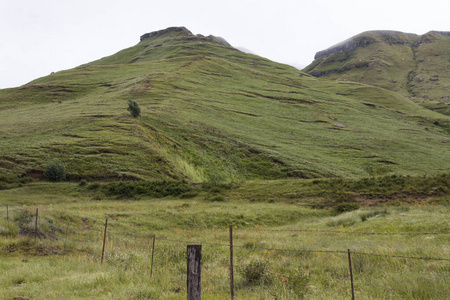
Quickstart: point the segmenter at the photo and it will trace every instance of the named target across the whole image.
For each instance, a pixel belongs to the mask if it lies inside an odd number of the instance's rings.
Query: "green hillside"
[[[37,79],[19,88],[0,90],[0,175],[4,178],[31,177],[42,178],[46,163],[56,159],[64,163],[69,180],[182,179],[194,182],[218,180],[273,179],[292,177],[303,178],[340,176],[345,177],[391,174],[434,174],[450,170],[449,149],[449,117],[422,107],[420,101],[405,97],[411,82],[403,78],[403,72],[409,72],[418,60],[406,55],[410,47],[400,43],[397,47],[406,54],[397,56],[407,66],[398,70],[395,77],[387,77],[387,83],[374,87],[366,84],[318,79],[289,66],[273,62],[261,57],[241,52],[231,47],[221,38],[194,35],[184,28],[170,28],[143,36],[138,44],[115,54],[81,66]],[[132,118],[127,110],[127,100],[135,100],[141,108],[141,118]],[[438,82],[428,82],[422,84],[443,84],[449,73],[442,68]],[[417,59],[431,44],[418,45]],[[429,98],[436,98],[437,89],[429,90]],[[410,34],[401,39],[409,43]],[[390,47],[375,43],[366,47],[377,46]],[[397,61],[387,63],[397,68]],[[446,53],[434,59],[444,59]],[[399,87],[386,89],[391,84]]]
[[[421,36],[394,31],[372,31],[362,33],[328,49],[318,52],[315,57],[315,61],[303,70],[316,77],[342,81],[351,81],[369,84],[400,93],[427,108],[448,115],[450,114],[450,33],[432,31]]]

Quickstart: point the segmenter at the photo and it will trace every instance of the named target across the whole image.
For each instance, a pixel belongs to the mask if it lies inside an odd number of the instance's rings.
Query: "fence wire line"
[[[352,234],[371,235],[446,235],[450,234],[450,232],[367,232],[345,231],[312,229],[276,229],[254,228],[240,228],[236,227],[236,230],[243,231],[256,231],[279,232],[305,232],[328,233]],[[18,210],[27,210],[26,208],[14,206],[12,208],[10,205],[9,209]],[[230,227],[213,227],[213,229],[221,229],[228,230]],[[208,229],[206,226],[202,229]],[[146,237],[145,235],[140,237]],[[140,235],[135,235],[138,237]],[[5,205],[2,206],[6,207]]]
[[[116,233],[108,231],[108,235],[124,236],[138,238],[148,239],[153,238],[154,234],[143,235],[131,233]]]
[[[294,249],[274,248],[270,248],[253,246],[249,249],[256,249],[270,251],[298,252],[309,253],[336,253],[347,254],[349,251],[341,250],[314,250]],[[441,258],[425,257],[403,256],[399,255],[375,254],[355,251],[351,251],[352,255],[353,254],[372,256],[399,258],[414,259],[429,260],[446,261],[450,261],[450,259]],[[221,244],[206,242],[195,242],[182,240],[178,240],[163,238],[156,237],[156,239],[161,240],[191,244],[211,245],[225,247],[230,247],[230,244]],[[250,247],[239,245],[233,245],[234,248],[248,248]]]
[[[450,234],[450,232],[383,232],[366,232],[344,231],[323,230],[293,229],[281,229],[247,228],[237,228],[237,230],[244,231],[256,231],[279,232],[307,232],[330,233],[338,233],[351,234],[374,235],[431,235]],[[227,229],[229,228],[222,227],[221,228]]]
[[[348,232],[340,231],[318,230],[305,230],[307,229],[291,230],[288,229],[284,230],[256,228],[251,228],[247,229],[241,228],[238,230],[244,231],[277,232],[309,232],[332,233],[364,234],[375,235],[412,235],[449,234],[447,233],[427,233],[423,232],[413,233],[407,233],[403,232],[395,233],[386,233],[364,232]],[[255,249],[270,251],[298,252],[309,253],[348,253],[348,251],[338,250],[308,250],[296,249],[270,248],[253,246],[250,248]],[[429,257],[419,257],[409,256],[380,254],[361,252],[356,251],[350,253],[371,256],[385,257],[426,260],[445,261],[450,261],[450,259]],[[206,242],[199,242],[195,243],[191,241],[179,240],[156,237],[157,239],[175,242],[179,242],[189,244],[194,244],[211,245],[223,247],[229,247],[229,244],[222,244]],[[117,235],[128,236],[138,238],[152,238],[155,234],[143,235],[128,233],[116,233],[108,231],[107,235]],[[93,231],[97,232],[101,235],[103,235],[102,230],[98,229],[83,228],[82,231]],[[250,247],[239,245],[232,245],[236,248],[248,248]],[[217,227],[213,229],[229,229],[229,227]],[[18,207],[13,207],[19,210],[24,208]],[[62,229],[62,228],[55,226],[55,228]]]

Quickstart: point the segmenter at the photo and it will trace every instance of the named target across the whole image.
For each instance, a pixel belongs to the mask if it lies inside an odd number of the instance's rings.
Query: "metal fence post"
[[[107,227],[108,223],[108,219],[106,217],[105,225],[103,241],[102,253],[101,260],[101,264],[103,264],[105,248],[106,241]]]
[[[231,299],[234,299],[234,269],[233,256],[233,236],[232,225],[229,226],[230,242],[230,291]]]
[[[35,224],[35,238],[39,237],[38,236],[38,208],[36,208]]]
[[[151,266],[151,272],[150,277],[152,277],[153,269],[154,254],[155,244],[156,235],[153,235],[152,248]]]
[[[355,299],[354,292],[353,275],[352,272],[351,255],[350,249],[348,249],[348,256],[349,268],[350,274],[351,286],[352,300],[354,300]]]

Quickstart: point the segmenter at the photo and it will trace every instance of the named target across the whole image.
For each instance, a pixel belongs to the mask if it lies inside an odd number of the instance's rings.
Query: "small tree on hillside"
[[[133,100],[129,100],[128,102],[128,106],[127,110],[129,111],[132,116],[132,117],[136,118],[140,116],[140,111],[141,111],[139,106],[137,102]]]

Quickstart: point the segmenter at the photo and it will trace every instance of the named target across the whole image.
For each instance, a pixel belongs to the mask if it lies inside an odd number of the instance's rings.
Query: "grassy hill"
[[[184,28],[170,28],[143,36],[138,44],[105,58],[35,80],[19,88],[0,90],[0,176],[5,180],[21,177],[42,178],[47,162],[57,159],[65,165],[69,180],[77,180],[184,179],[194,182],[213,180],[228,180],[330,177],[335,176],[348,177],[391,174],[434,174],[449,171],[449,117],[424,108],[412,99],[404,96],[408,93],[360,83],[319,79],[288,66],[236,50],[220,38],[194,35]],[[141,118],[132,118],[127,111],[127,100],[135,100],[141,108]],[[405,56],[408,71],[415,61]],[[403,90],[402,76],[394,77]],[[406,53],[409,46],[399,45]],[[442,70],[439,80],[446,79]]]
[[[342,81],[353,81],[373,85],[397,92],[410,98],[421,105],[432,110],[448,115],[450,114],[450,59],[450,33],[432,31],[421,36],[393,31],[372,31],[362,33],[328,49],[318,52],[313,63],[303,70],[313,76]]]

